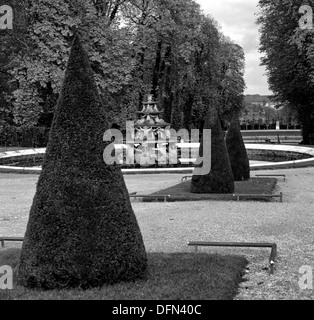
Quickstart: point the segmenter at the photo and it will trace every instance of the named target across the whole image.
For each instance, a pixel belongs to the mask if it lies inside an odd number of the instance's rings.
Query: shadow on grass
[[[15,280],[13,290],[0,290],[0,300],[9,299],[34,300],[232,300],[237,294],[239,285],[243,280],[242,278],[244,269],[248,263],[244,257],[240,256],[226,256],[214,254],[176,253],[171,254],[159,253],[148,253],[148,273],[146,279],[97,288],[84,291],[79,289],[75,289],[46,291],[36,291],[26,289],[17,285]],[[10,265],[14,270],[14,280],[21,250],[19,249],[9,249],[0,252],[0,265]]]
[[[161,190],[150,195],[151,196],[164,196],[169,195],[170,197],[167,201],[171,202],[182,201],[191,201],[214,200],[229,201],[236,200],[233,196],[233,194],[194,194],[190,192],[190,185],[191,181],[186,181],[165,189]],[[273,178],[251,178],[250,180],[244,181],[235,182],[235,189],[234,193],[241,194],[264,194],[269,195],[273,193],[276,187],[277,179]],[[152,202],[163,201],[163,199],[157,199],[151,198],[144,198],[142,202]],[[254,198],[250,199],[248,198],[245,200],[264,201],[272,201],[268,198]]]

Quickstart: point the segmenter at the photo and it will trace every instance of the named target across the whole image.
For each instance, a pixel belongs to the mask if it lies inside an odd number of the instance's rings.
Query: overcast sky
[[[259,0],[196,0],[196,2],[200,4],[205,14],[209,14],[217,20],[221,27],[224,35],[228,36],[238,44],[242,46],[245,52],[246,62],[246,68],[245,79],[247,87],[245,94],[257,94],[266,95],[271,94],[268,87],[267,78],[265,75],[265,69],[259,65],[260,63],[260,55],[258,51],[259,41],[259,36],[258,27],[255,23],[257,17],[255,14],[258,10],[257,5]]]

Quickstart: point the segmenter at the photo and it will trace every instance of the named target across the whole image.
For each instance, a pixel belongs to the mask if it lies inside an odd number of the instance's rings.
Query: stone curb
[[[312,158],[300,160],[281,162],[276,163],[254,164],[250,165],[251,170],[273,170],[278,169],[301,168],[312,166],[314,166],[314,148],[306,147],[279,145],[257,144],[246,144],[246,149],[282,151],[293,152],[305,154],[313,156]],[[187,167],[185,168],[173,168],[141,169],[122,169],[122,174],[165,174],[172,173],[189,174],[193,173],[194,167]],[[0,173],[11,173],[34,174],[40,174],[42,168],[32,167],[22,167],[0,166]],[[44,147],[39,149],[32,149],[4,152],[0,153],[0,158],[21,157],[19,156],[44,154],[46,149]]]

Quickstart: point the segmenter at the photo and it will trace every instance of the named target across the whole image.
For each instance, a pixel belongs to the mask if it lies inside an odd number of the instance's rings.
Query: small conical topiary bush
[[[42,169],[30,213],[18,269],[18,283],[29,288],[51,289],[100,287],[105,284],[114,284],[121,281],[129,281],[144,277],[147,267],[147,258],[140,229],[130,203],[129,196],[120,168],[114,165],[107,165],[103,159],[103,153],[109,142],[103,142],[104,133],[109,127],[106,118],[106,113],[99,96],[87,55],[82,46],[79,37],[75,36],[72,47],[63,85],[56,109]]]
[[[241,132],[239,120],[236,114],[232,119],[226,138],[226,143],[228,150],[229,157],[235,181],[241,181],[250,179],[250,165],[246,149],[243,140]]]
[[[205,121],[204,129],[211,129],[211,170],[209,174],[205,175],[193,175],[190,189],[191,193],[200,193],[221,194],[234,193],[234,180],[231,167],[227,149],[224,138],[224,134],[221,127],[217,111],[213,108],[208,114]],[[200,149],[200,156],[203,156],[203,148],[204,142],[202,139]]]

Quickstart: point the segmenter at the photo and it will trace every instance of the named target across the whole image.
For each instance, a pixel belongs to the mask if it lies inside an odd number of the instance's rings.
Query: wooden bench
[[[140,198],[157,199],[163,199],[165,203],[166,202],[172,197],[169,195],[139,195],[135,194],[137,195],[131,195],[130,193],[130,198]]]
[[[285,182],[286,180],[286,175],[282,174],[256,174],[255,177],[282,177]]]
[[[9,241],[16,242],[22,241],[25,239],[22,237],[0,237],[1,248],[2,247],[3,249],[5,241]]]
[[[279,194],[233,194],[233,197],[236,197],[239,202],[241,197],[252,198],[280,198],[280,201],[282,204],[283,200],[283,194],[282,192]]]
[[[196,241],[187,242],[189,246],[194,246],[195,248],[195,252],[198,253],[198,247],[200,246],[213,247],[243,247],[264,248],[271,248],[271,252],[270,254],[269,261],[270,273],[273,274],[275,261],[276,260],[277,252],[277,244],[275,243],[249,243],[239,242],[241,243],[235,242],[212,242]]]

